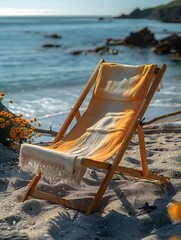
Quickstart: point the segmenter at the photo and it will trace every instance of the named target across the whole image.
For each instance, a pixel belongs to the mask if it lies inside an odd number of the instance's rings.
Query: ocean
[[[138,31],[147,26],[155,35],[155,39],[161,39],[169,35],[169,33],[181,32],[181,24],[167,23],[162,23],[154,20],[132,19],[124,19],[104,18],[102,21],[95,17],[0,17],[0,91],[5,92],[6,96],[3,102],[10,110],[17,114],[22,113],[27,120],[36,117],[41,124],[43,128],[49,129],[58,130],[84,87],[94,69],[101,58],[109,62],[137,65],[148,63],[155,63],[159,65],[166,63],[168,67],[163,79],[163,88],[160,93],[156,93],[146,114],[146,121],[154,117],[181,109],[181,62],[173,62],[168,55],[159,56],[155,54],[148,48],[130,48],[122,46],[114,46],[113,48],[119,50],[118,54],[113,55],[106,53],[102,55],[92,53],[76,55],[72,55],[71,51],[80,50],[94,49],[99,46],[103,46],[107,38],[123,39],[132,32]],[[44,48],[43,44],[59,44],[60,48]],[[57,34],[63,37],[55,39],[47,37],[52,34]],[[9,104],[7,100],[13,100],[14,104]]]

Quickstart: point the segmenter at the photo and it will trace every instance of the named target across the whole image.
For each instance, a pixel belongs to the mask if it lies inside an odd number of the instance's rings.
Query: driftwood
[[[159,120],[169,117],[176,115],[181,114],[181,113],[180,109],[179,111],[174,112],[159,116],[159,117],[154,118],[149,121],[147,121],[143,124],[145,125],[148,125],[153,123]]]
[[[44,135],[49,135],[53,136],[53,137],[57,135],[58,132],[54,131],[50,128],[50,130],[43,129],[37,128],[36,127],[35,131]]]
[[[147,134],[151,134],[166,133],[181,133],[181,128],[168,127],[166,128],[152,128],[144,129],[144,133]]]
[[[173,122],[173,120],[171,121],[166,121],[165,123],[159,120],[161,120],[178,115],[180,115],[176,119],[176,121],[181,120],[181,111],[179,110],[180,111],[173,112],[168,114],[162,115],[158,117],[151,119],[151,120],[144,123],[144,131],[145,134],[164,133],[181,133],[181,125],[177,124],[179,125],[174,126],[174,124],[172,125],[173,124],[168,122]],[[158,120],[158,124],[156,123]],[[154,124],[151,126],[149,125]]]

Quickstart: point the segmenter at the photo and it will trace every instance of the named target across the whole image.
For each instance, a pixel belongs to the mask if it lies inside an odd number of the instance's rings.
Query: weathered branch
[[[181,128],[177,127],[179,128],[170,127],[166,127],[168,128],[148,128],[144,129],[144,133],[147,134],[151,134],[166,133],[181,133]]]
[[[179,114],[181,114],[181,113],[180,109],[179,111],[173,112],[168,114],[162,115],[158,117],[154,118],[149,121],[144,122],[144,125],[148,125],[154,123],[156,121],[169,117]]]
[[[41,133],[45,135],[52,135],[53,137],[57,135],[57,132],[52,130],[53,129],[48,130],[44,129],[36,128],[35,131]]]

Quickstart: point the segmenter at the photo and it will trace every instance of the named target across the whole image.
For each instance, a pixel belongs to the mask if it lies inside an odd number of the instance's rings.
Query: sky
[[[14,15],[12,16],[31,15],[71,15],[75,16],[80,15],[84,16],[87,15],[92,16],[90,15],[97,16],[118,16],[123,13],[129,13],[133,10],[138,7],[141,9],[143,9],[156,6],[170,2],[172,0],[0,0],[0,16],[9,16]]]

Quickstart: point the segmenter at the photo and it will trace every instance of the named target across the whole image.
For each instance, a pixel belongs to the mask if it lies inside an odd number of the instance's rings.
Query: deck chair
[[[79,98],[61,128],[51,146],[45,147],[28,144],[22,144],[20,152],[20,167],[24,170],[30,170],[35,172],[35,176],[30,183],[21,200],[26,201],[30,196],[39,198],[63,205],[66,207],[76,209],[89,214],[96,211],[99,206],[104,193],[115,173],[126,174],[136,177],[165,182],[169,181],[169,178],[149,172],[147,163],[143,127],[143,116],[154,94],[158,88],[159,84],[166,69],[165,63],[159,69],[156,64],[133,66],[110,63],[101,60],[93,73]],[[64,179],[70,182],[80,182],[85,172],[87,167],[107,170],[105,177],[94,198],[89,206],[58,196],[35,189],[42,176],[53,181]],[[140,153],[141,157],[142,169],[140,170],[120,166],[120,162],[135,132],[138,134]],[[94,85],[93,92],[87,108],[81,116],[80,112],[80,108],[90,90]],[[66,133],[74,117],[77,120],[74,126]],[[111,163],[107,160],[113,158]]]

